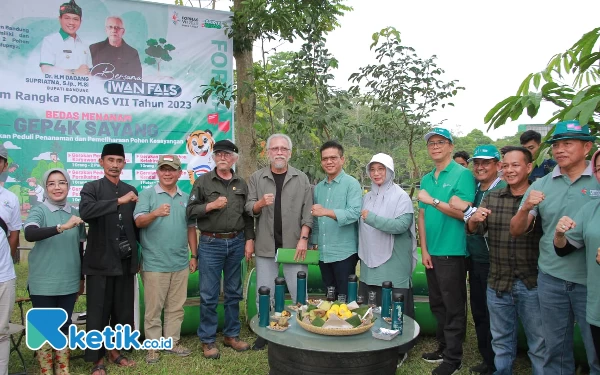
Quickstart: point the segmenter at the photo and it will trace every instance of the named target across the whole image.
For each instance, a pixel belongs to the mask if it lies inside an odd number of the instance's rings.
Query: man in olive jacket
[[[276,248],[296,248],[295,260],[304,260],[307,250],[309,235],[313,222],[311,211],[313,200],[312,188],[306,175],[302,172],[288,165],[292,150],[292,142],[288,136],[281,134],[273,134],[268,139],[266,144],[270,165],[255,172],[248,181],[248,199],[246,205],[246,211],[255,217],[256,240],[255,241],[257,281],[257,286],[268,286],[271,290],[271,299],[274,292],[274,279],[278,276],[279,268],[279,263],[275,262]],[[283,271],[292,300],[296,301],[297,291],[297,272],[302,271],[307,272],[307,264],[283,264]],[[253,350],[262,350],[266,342],[259,338],[254,345]]]

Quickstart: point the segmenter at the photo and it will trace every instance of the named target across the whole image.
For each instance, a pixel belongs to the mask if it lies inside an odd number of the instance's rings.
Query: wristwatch
[[[309,237],[305,236],[302,236],[301,239],[304,240],[309,240]]]
[[[436,198],[435,198],[433,200],[433,207],[436,208],[437,208],[438,204],[439,206],[440,200]]]
[[[58,224],[56,228],[58,233],[60,234],[61,233],[65,230],[62,229],[62,224]]]

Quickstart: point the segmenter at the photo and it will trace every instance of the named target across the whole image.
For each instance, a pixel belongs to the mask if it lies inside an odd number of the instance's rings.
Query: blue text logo
[[[66,310],[54,308],[32,308],[27,313],[26,343],[29,349],[36,350],[43,346],[46,342],[56,350],[61,350],[67,347],[72,350],[79,348],[97,350],[103,347],[109,350],[115,349],[119,350],[140,349],[149,350],[173,349],[173,338],[162,338],[155,340],[147,339],[140,343],[140,332],[131,328],[128,324],[123,325],[118,324],[114,327],[105,327],[102,331],[94,330],[86,331],[78,329],[76,325],[71,324],[68,331],[69,337],[65,336],[60,329],[67,320]]]

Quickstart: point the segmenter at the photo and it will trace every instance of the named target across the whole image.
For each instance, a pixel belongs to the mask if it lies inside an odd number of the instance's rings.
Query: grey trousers
[[[256,268],[256,277],[257,281],[256,288],[256,298],[257,312],[258,310],[258,289],[262,286],[266,286],[270,288],[270,297],[272,302],[274,299],[275,278],[279,275],[279,263],[275,262],[275,257],[265,257],[255,256]],[[297,272],[302,271],[306,272],[308,280],[308,266],[305,264],[287,264],[283,264],[283,271],[289,293],[290,293],[292,301],[295,302],[297,297]]]

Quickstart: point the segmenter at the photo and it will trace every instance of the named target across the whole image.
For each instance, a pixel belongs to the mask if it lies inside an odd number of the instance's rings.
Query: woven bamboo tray
[[[350,329],[331,329],[314,326],[312,324],[308,324],[300,320],[297,315],[297,321],[300,326],[304,329],[310,332],[323,335],[334,336],[346,336],[359,334],[368,331],[374,324],[374,322],[354,328]]]

